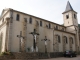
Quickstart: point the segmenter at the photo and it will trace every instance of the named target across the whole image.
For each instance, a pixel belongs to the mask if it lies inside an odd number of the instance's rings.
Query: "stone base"
[[[62,57],[63,55],[63,53],[62,52],[58,52],[52,53],[53,52],[49,53],[40,53],[42,52],[36,53],[26,53],[16,52],[12,52],[12,54],[10,55],[6,55],[0,56],[0,60],[3,59],[1,60],[6,59],[6,60],[9,59],[7,60],[12,59],[25,59],[23,60],[27,59],[25,60],[30,59],[45,59],[58,57]]]

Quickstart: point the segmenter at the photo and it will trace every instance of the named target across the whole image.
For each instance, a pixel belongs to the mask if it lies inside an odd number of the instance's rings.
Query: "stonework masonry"
[[[5,9],[4,8],[0,17],[0,37],[2,32],[3,34],[2,38],[0,42],[1,43],[3,44],[0,45],[0,47],[1,45],[0,50],[1,53],[6,51],[15,52],[20,52],[20,47],[21,47],[21,52],[27,52],[32,53],[33,51],[32,46],[33,48],[34,43],[32,42],[34,42],[33,38],[34,39],[33,35],[29,34],[34,31],[35,28],[37,34],[38,33],[40,34],[38,35],[37,35],[35,39],[36,39],[36,44],[35,44],[37,47],[37,51],[35,52],[40,53],[44,53],[45,51],[45,41],[40,41],[46,37],[44,36],[46,36],[48,40],[51,40],[49,41],[46,41],[47,46],[46,44],[46,46],[47,52],[52,54],[53,53],[59,52],[63,52],[67,50],[77,51],[76,52],[78,53],[80,50],[80,43],[79,36],[80,36],[78,32],[80,31],[78,30],[80,30],[78,26],[77,13],[78,12],[74,11],[70,3],[69,4],[69,0],[67,3],[67,7],[65,11],[64,10],[63,15],[64,25],[61,25],[47,20],[34,16],[33,16],[29,14],[24,13],[10,8]],[[22,31],[22,34],[23,38],[20,38],[16,36],[20,34],[20,31]],[[20,42],[22,45],[20,46]],[[20,41],[21,39],[21,43]]]

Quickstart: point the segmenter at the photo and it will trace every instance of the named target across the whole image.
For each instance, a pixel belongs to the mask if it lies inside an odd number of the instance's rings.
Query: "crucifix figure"
[[[41,41],[45,41],[45,53],[47,53],[47,41],[51,41],[48,39],[47,39],[46,35],[44,40],[43,38]]]
[[[34,31],[29,34],[32,34],[33,36],[33,50],[35,53],[36,49],[36,38],[38,34],[39,36],[39,33],[36,33],[36,29],[34,29]]]
[[[19,51],[22,52],[23,42],[24,37],[22,35],[22,31],[20,31],[20,35],[17,35],[17,36],[19,39]]]

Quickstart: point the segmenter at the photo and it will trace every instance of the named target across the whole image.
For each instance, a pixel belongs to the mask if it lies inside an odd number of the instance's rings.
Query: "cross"
[[[33,36],[33,48],[35,52],[36,50],[36,38],[38,34],[39,36],[39,33],[36,33],[36,29],[34,29],[34,31],[29,34],[32,34]]]
[[[45,53],[47,53],[47,41],[51,41],[48,39],[47,39],[46,35],[44,40],[43,38],[41,41],[45,41]]]
[[[23,41],[24,37],[22,35],[22,31],[20,31],[20,35],[17,35],[17,36],[19,39],[19,44],[20,48],[19,48],[21,53],[22,49]]]

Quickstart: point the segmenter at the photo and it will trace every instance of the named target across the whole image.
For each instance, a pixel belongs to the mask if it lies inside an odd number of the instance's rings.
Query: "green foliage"
[[[13,54],[9,51],[7,52],[3,52],[2,51],[1,56],[4,55],[11,55]]]

